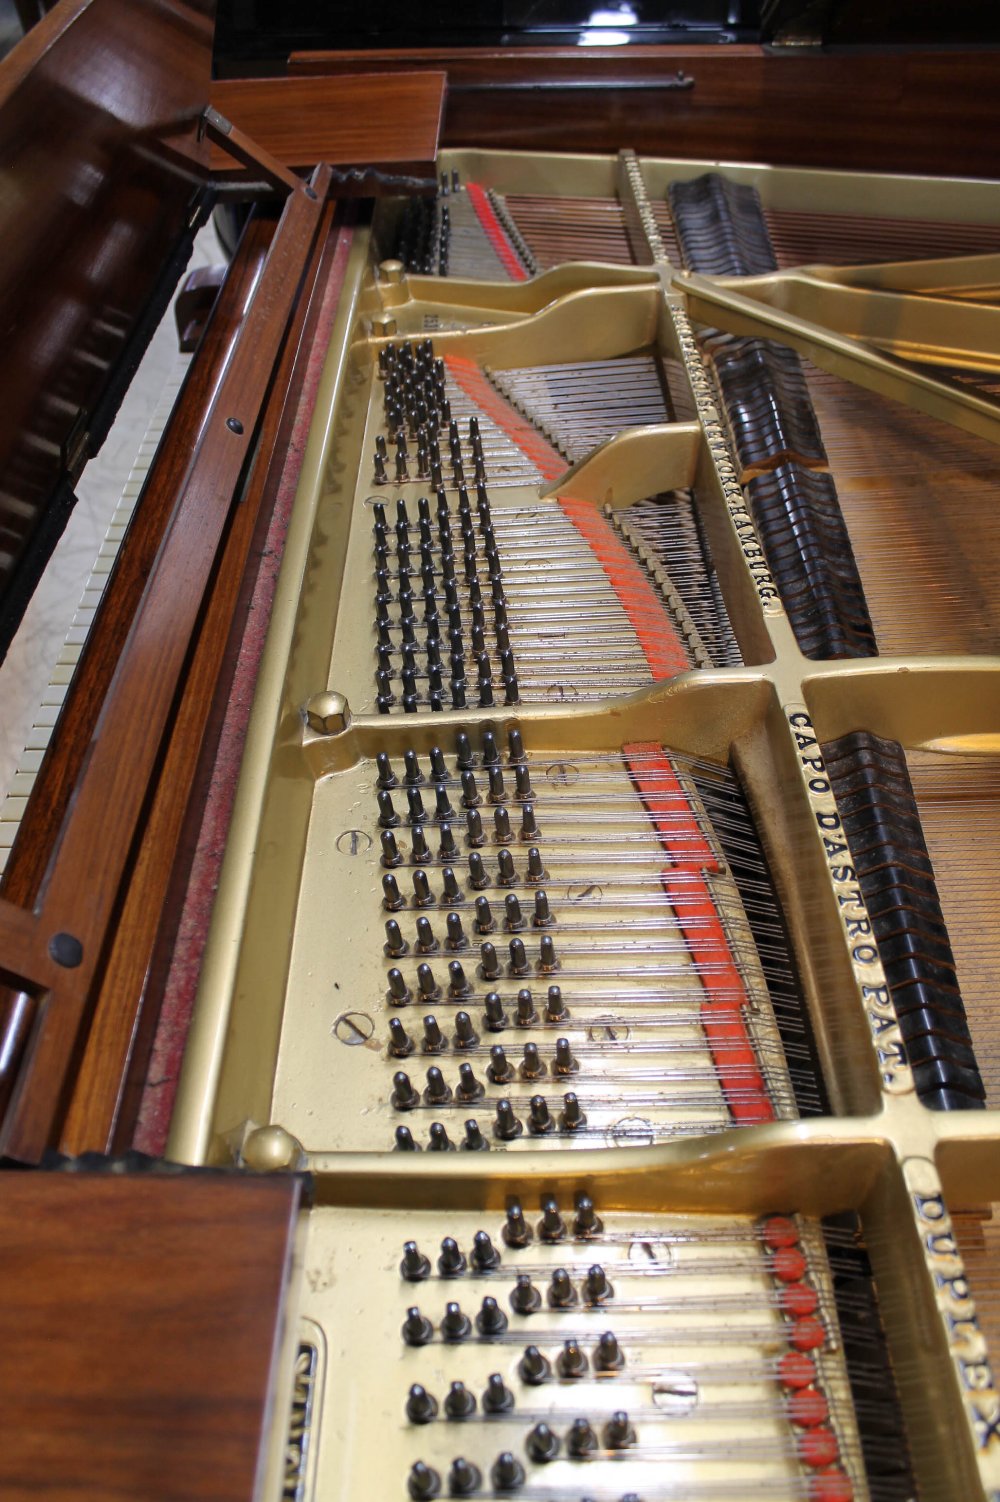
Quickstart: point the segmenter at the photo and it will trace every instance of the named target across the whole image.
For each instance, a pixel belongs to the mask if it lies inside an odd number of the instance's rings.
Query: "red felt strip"
[[[553,481],[566,471],[566,461],[493,387],[477,362],[463,357],[449,354],[445,356],[445,367],[465,393],[485,415],[489,417],[534,464],[544,479]]]
[[[513,280],[520,281],[528,279],[528,272],[523,266],[489,200],[486,191],[479,185],[471,182],[466,185],[467,194],[482,228],[505,270]]]
[[[588,544],[606,574],[631,624],[654,679],[667,678],[688,670],[691,665],[687,650],[666,611],[662,599],[653,588],[645,573],[613,531],[604,517],[592,504],[560,495],[559,503],[564,513]]]
[[[759,1124],[776,1118],[742,1014],[746,994],[743,981],[734,962],[722,922],[703,873],[720,869],[669,757],[654,743],[629,743],[622,748],[626,765],[672,864],[660,874],[665,893],[673,905],[689,952],[700,973],[707,993],[700,1007],[700,1020],[732,1118],[738,1125]],[[677,873],[683,873],[682,892],[678,895]]]

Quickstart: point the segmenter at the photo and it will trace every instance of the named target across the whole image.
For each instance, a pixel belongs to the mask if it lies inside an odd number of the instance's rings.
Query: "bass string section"
[[[375,707],[383,713],[606,697],[694,667],[739,662],[738,649],[693,493],[684,491],[649,497],[617,512],[563,495],[540,500],[537,488],[630,421],[666,420],[669,403],[656,360],[651,356],[495,373],[454,355],[435,359],[431,340],[381,350],[383,429],[374,439],[373,480],[398,498],[374,501]],[[412,480],[434,494],[411,495]]]
[[[413,200],[408,204],[391,249],[413,272],[494,281],[518,281],[567,262],[590,261],[613,265],[643,264],[648,256],[643,240],[630,231],[630,213],[618,195],[528,193],[487,187],[453,169],[441,174],[437,200]],[[988,254],[1000,250],[1000,232],[994,224],[944,223],[923,219],[798,210],[762,204],[761,213],[779,270],[807,264],[844,265]],[[647,189],[648,206],[668,259],[675,265],[683,265],[682,236],[670,195]]]
[[[307,1274],[314,1292],[309,1313],[340,1330],[359,1317],[345,1299],[355,1261],[370,1291],[363,1317],[365,1340],[380,1348],[379,1381],[356,1396],[396,1443],[364,1448],[366,1487],[382,1495],[512,1497],[548,1502],[728,1502],[737,1498],[793,1499],[797,1502],[900,1502],[917,1497],[891,1364],[860,1224],[852,1215],[823,1221],[785,1212],[753,1217],[609,1211],[583,1192],[533,1201],[509,1194],[503,1216],[457,1210],[436,1216],[383,1211],[376,1216],[322,1209],[313,1219],[315,1276],[307,1250]],[[368,1363],[341,1380],[365,1385],[376,1368]]]

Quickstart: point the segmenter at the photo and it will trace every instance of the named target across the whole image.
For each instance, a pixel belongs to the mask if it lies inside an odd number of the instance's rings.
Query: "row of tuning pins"
[[[459,493],[459,522],[462,539],[462,560],[457,560],[452,516],[444,490],[437,491],[437,540],[427,497],[418,499],[416,553],[405,499],[397,500],[393,559],[388,518],[382,502],[374,505],[375,608],[378,708],[384,713],[395,701],[391,682],[398,675],[402,688],[401,700],[404,711],[414,711],[422,698],[437,710],[443,707],[446,679],[452,707],[465,708],[470,660],[474,664],[478,707],[490,707],[495,701],[494,666],[498,666],[505,704],[518,703],[518,684],[509,634],[506,597],[487,491],[482,483],[477,488],[478,539],[468,492],[463,485]],[[487,576],[485,587],[479,576],[481,545]],[[418,691],[418,678],[427,687]]]
[[[428,754],[426,774],[416,750],[408,749],[403,753],[403,774],[396,773],[388,753],[380,752],[376,755],[376,786],[381,790],[389,790],[398,786],[418,786],[425,783],[441,784],[461,780],[466,773],[474,773],[478,767],[487,776],[504,766],[505,760],[494,730],[487,728],[482,733],[478,756],[467,731],[459,731],[455,738],[455,772],[450,772],[443,748],[433,745]],[[508,729],[506,764],[514,770],[528,765],[521,731],[515,726]]]
[[[573,1134],[586,1128],[587,1118],[576,1092],[565,1092],[559,1105],[551,1105],[542,1094],[533,1095],[521,1108],[520,1116],[508,1098],[498,1099],[490,1130],[494,1138],[505,1143],[516,1141],[526,1130],[529,1136],[543,1137],[556,1132]],[[464,1124],[464,1138],[457,1144],[451,1139],[443,1122],[431,1122],[428,1133],[427,1150],[432,1152],[467,1151],[486,1151],[490,1144],[477,1118],[468,1118]],[[391,1102],[398,1111],[412,1109],[419,1105],[421,1098],[404,1072],[399,1072],[394,1078]],[[394,1132],[394,1149],[403,1152],[417,1152],[423,1149],[408,1124],[400,1124]]]
[[[513,1251],[525,1250],[536,1241],[544,1245],[556,1245],[569,1241],[590,1242],[603,1236],[604,1226],[590,1194],[581,1190],[574,1198],[572,1214],[564,1215],[555,1196],[547,1193],[540,1200],[540,1217],[534,1222],[527,1216],[521,1200],[514,1196],[508,1200],[500,1236],[503,1245]],[[443,1238],[437,1266],[441,1276],[458,1274],[468,1269],[475,1273],[494,1272],[502,1264],[502,1253],[486,1230],[475,1231],[467,1258],[458,1252],[454,1238]],[[419,1282],[430,1277],[432,1269],[431,1259],[419,1251],[415,1242],[404,1243],[400,1274],[406,1281]]]
[[[457,737],[456,772],[450,773],[442,750],[438,745],[430,749],[427,774],[423,772],[418,754],[411,749],[404,752],[402,775],[397,776],[387,752],[379,752],[376,756],[376,785],[379,790],[387,791],[400,786],[408,788],[431,784],[438,786],[460,781],[462,785],[462,802],[467,809],[476,806],[484,800],[479,795],[475,776],[476,762],[468,735],[461,731]],[[504,770],[494,733],[488,730],[483,737],[484,745],[480,770],[488,789],[486,796],[491,804],[505,801]],[[532,797],[529,770],[520,733],[516,728],[508,733],[510,767],[513,771],[514,789],[512,796],[519,800]]]
[[[492,1494],[516,1493],[526,1482],[525,1468],[511,1451],[500,1452],[489,1471],[489,1486]],[[450,1496],[472,1496],[481,1491],[484,1478],[478,1466],[463,1457],[455,1457],[447,1476],[447,1491]],[[561,1447],[559,1438],[546,1423],[540,1422],[532,1428],[526,1440],[527,1458],[539,1465],[558,1458]],[[573,1421],[566,1437],[566,1453],[572,1458],[583,1459],[592,1458],[602,1447],[588,1420],[582,1416]],[[421,1460],[412,1466],[408,1480],[409,1496],[416,1502],[437,1498],[442,1492],[442,1478],[435,1469]],[[635,1434],[625,1412],[613,1414],[603,1428],[603,1449],[608,1452],[620,1451],[635,1443]],[[622,1495],[621,1502],[642,1502],[637,1493]],[[580,1502],[591,1502],[587,1497]]]

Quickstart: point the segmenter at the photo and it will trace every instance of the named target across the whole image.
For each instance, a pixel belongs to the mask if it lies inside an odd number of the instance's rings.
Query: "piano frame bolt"
[[[333,690],[313,695],[307,702],[303,711],[305,722],[314,733],[324,735],[338,735],[349,729],[351,722],[351,711],[347,700],[344,695]]]

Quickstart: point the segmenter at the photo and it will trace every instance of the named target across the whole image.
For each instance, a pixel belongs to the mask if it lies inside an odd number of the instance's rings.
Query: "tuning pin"
[[[421,1148],[414,1140],[409,1127],[400,1124],[395,1130],[394,1151],[403,1151],[419,1152]]]
[[[432,1015],[426,1015],[423,1020],[424,1033],[422,1043],[422,1052],[432,1054],[439,1053],[448,1046],[436,1018]]]
[[[519,1363],[518,1371],[521,1378],[527,1385],[534,1386],[540,1385],[551,1376],[551,1367],[546,1357],[534,1345],[528,1345],[525,1350]]]
[[[561,1442],[545,1422],[539,1422],[530,1431],[526,1439],[526,1449],[530,1459],[535,1462],[541,1464],[547,1463],[555,1459],[558,1454]]]
[[[463,1313],[458,1303],[450,1302],[446,1306],[444,1315],[441,1322],[440,1329],[443,1339],[448,1342],[457,1342],[466,1338],[471,1333],[471,1323],[467,1316]]]
[[[384,951],[388,957],[398,958],[405,955],[408,950],[408,945],[403,937],[398,923],[394,920],[388,920],[385,925],[386,942],[384,946]]]
[[[416,920],[416,948],[419,953],[424,954],[436,953],[439,947],[430,923],[426,917],[422,916]]]
[[[535,847],[531,847],[528,852],[527,870],[526,879],[532,883],[546,879],[547,874],[544,867],[539,849]]]
[[[471,743],[467,734],[459,732],[456,738],[456,762],[459,770],[463,771],[472,768],[474,764]]]
[[[520,1121],[514,1113],[509,1100],[500,1100],[497,1104],[493,1127],[494,1135],[501,1140],[512,1140],[521,1135],[523,1129]]]
[[[531,991],[527,989],[520,989],[517,996],[517,1003],[516,1024],[521,1027],[529,1027],[534,1025],[538,1020]]]
[[[482,765],[486,767],[500,763],[500,759],[494,732],[490,730],[486,730],[483,735],[482,746]]]
[[[496,929],[489,901],[486,897],[481,896],[475,900],[475,924],[477,932],[481,934],[492,933]]]
[[[463,1010],[456,1014],[455,1021],[454,1045],[456,1049],[470,1049],[475,1047],[478,1042],[478,1036],[475,1031],[470,1014]]]
[[[467,837],[470,845],[474,847],[482,845],[485,841],[481,816],[478,809],[470,809],[467,813],[466,821],[467,827]]]
[[[552,1131],[553,1123],[544,1097],[538,1095],[531,1097],[530,1106],[529,1129],[533,1135],[541,1135]]]
[[[491,803],[498,804],[504,801],[504,784],[502,768],[498,763],[488,767],[488,796]]]
[[[431,748],[429,756],[432,779],[437,782],[444,782],[448,780],[449,776],[443,752],[440,747],[436,746]]]
[[[453,1381],[444,1400],[444,1411],[449,1419],[461,1421],[471,1416],[476,1411],[476,1400],[474,1396],[461,1381]]]
[[[408,807],[408,814],[411,825],[423,824],[426,814],[420,789],[415,786],[407,786],[406,792]],[[404,671],[404,688],[405,684],[405,669]]]
[[[404,751],[404,781],[409,786],[415,786],[423,782],[423,776],[420,770],[417,753],[411,749]]]
[[[470,878],[470,883],[474,890],[482,890],[489,886],[489,879],[481,856],[475,851],[470,854],[468,859]]]
[[[536,839],[540,833],[536,822],[533,803],[525,802],[522,807],[521,828],[521,839]]]
[[[429,886],[429,882],[426,873],[422,868],[413,872],[412,881],[415,905],[419,907],[426,907],[434,905],[435,900]]]
[[[551,1243],[562,1241],[566,1235],[566,1226],[560,1213],[556,1199],[551,1196],[546,1196],[541,1203],[542,1216],[538,1226],[538,1233],[541,1240]]]
[[[509,886],[514,884],[516,880],[516,873],[511,852],[507,849],[501,849],[498,853],[498,881],[501,886]]]
[[[393,1089],[391,1097],[391,1105],[397,1110],[403,1111],[413,1109],[419,1104],[419,1095],[412,1085],[408,1075],[402,1071],[398,1071],[393,1078]]]
[[[573,1421],[567,1436],[567,1450],[570,1456],[577,1458],[582,1458],[598,1447],[598,1439],[586,1417],[579,1417]]]
[[[493,1296],[488,1296],[483,1299],[480,1311],[476,1317],[476,1326],[480,1334],[488,1337],[500,1335],[508,1329],[508,1318]]]
[[[603,1267],[599,1264],[594,1264],[589,1268],[585,1282],[585,1292],[588,1302],[595,1304],[604,1303],[613,1297],[614,1292],[613,1287],[608,1280]]]
[[[569,1307],[576,1303],[576,1295],[575,1290],[567,1272],[564,1268],[558,1268],[552,1274],[550,1286],[548,1293],[548,1302],[552,1308],[564,1308]]]
[[[430,966],[423,962],[417,969],[417,976],[419,996],[422,1001],[434,1001],[440,998],[440,989],[437,984]]]
[[[427,1071],[427,1084],[424,1093],[424,1099],[427,1104],[436,1105],[447,1103],[451,1098],[451,1090],[444,1078],[439,1067],[431,1066]],[[436,1022],[432,1017],[429,1021],[434,1022],[434,1027],[440,1037]]]
[[[442,1123],[432,1123],[429,1132],[428,1151],[442,1152],[455,1150],[455,1146],[448,1137],[446,1129]]]
[[[523,976],[529,974],[529,966],[523,941],[515,936],[509,943],[510,967],[510,973],[515,976]]]
[[[576,1199],[576,1212],[573,1228],[573,1235],[578,1238],[587,1238],[601,1234],[603,1230],[603,1224],[596,1213],[592,1198],[587,1193],[580,1193]]]
[[[395,836],[390,830],[382,830],[380,837],[382,854],[381,859],[382,865],[386,867],[396,867],[402,862]]]
[[[414,864],[421,865],[432,860],[432,853],[427,842],[423,826],[417,825],[411,829],[411,859]]]
[[[564,1003],[560,987],[553,985],[547,988],[546,1009],[546,1020],[550,1023],[568,1021],[569,1013]]]
[[[449,989],[448,993],[450,999],[463,999],[469,996],[472,988],[468,981],[462,964],[458,960],[453,960],[448,964],[449,978]]]
[[[533,1042],[529,1042],[524,1045],[523,1060],[520,1066],[520,1074],[522,1079],[531,1081],[543,1077],[546,1072],[546,1067],[539,1055],[537,1045]]]
[[[405,1410],[407,1419],[413,1424],[424,1424],[430,1422],[436,1417],[438,1410],[437,1400],[422,1386],[415,1383],[410,1388]]]
[[[405,907],[405,900],[400,893],[396,877],[390,873],[386,873],[382,879],[383,901],[383,908],[388,911],[397,911]]]
[[[557,1359],[557,1369],[560,1376],[564,1378],[576,1379],[585,1376],[588,1370],[588,1364],[586,1355],[575,1339],[569,1339],[564,1343],[564,1347]]]
[[[488,1031],[497,1032],[504,1030],[507,1025],[507,1018],[499,993],[489,992],[484,999],[484,1024]]]
[[[505,1224],[503,1230],[503,1239],[510,1248],[521,1249],[529,1245],[532,1239],[532,1231],[525,1218],[520,1202],[515,1199],[510,1202],[507,1208]]]
[[[496,1491],[513,1491],[522,1485],[525,1479],[524,1469],[511,1452],[501,1452],[494,1463],[490,1475],[492,1485]]]
[[[402,1336],[405,1343],[411,1346],[421,1346],[429,1343],[433,1336],[433,1328],[429,1320],[425,1318],[417,1307],[412,1307],[407,1310],[406,1318],[402,1327]]]
[[[636,1443],[636,1433],[629,1421],[627,1413],[619,1411],[613,1414],[604,1429],[604,1444],[607,1449],[618,1450],[630,1447]]]
[[[456,1457],[453,1461],[449,1472],[448,1481],[450,1495],[454,1497],[470,1496],[479,1490],[482,1482],[482,1474],[474,1464],[462,1457]]]
[[[553,920],[550,910],[547,893],[540,889],[535,892],[534,902],[533,926],[542,927],[552,924]]]
[[[514,1070],[507,1058],[505,1051],[501,1045],[497,1044],[490,1048],[490,1063],[487,1069],[488,1076],[493,1083],[502,1084],[511,1082],[514,1078]]]
[[[489,1151],[490,1144],[483,1135],[477,1120],[470,1118],[464,1123],[465,1135],[461,1146],[464,1151]]]
[[[566,1076],[576,1072],[579,1066],[572,1053],[569,1038],[558,1038],[555,1047],[555,1055],[552,1067],[554,1076]]]
[[[436,1498],[440,1494],[441,1482],[438,1473],[422,1461],[417,1461],[412,1466],[408,1480],[408,1490],[413,1502],[424,1502],[428,1499]]]
[[[505,927],[507,931],[516,932],[524,927],[524,921],[518,898],[514,893],[508,893],[504,900],[505,912]]]
[[[377,779],[376,785],[379,789],[388,790],[396,786],[397,782],[387,753],[379,752],[376,756]]]
[[[435,817],[440,822],[444,822],[450,819],[454,812],[448,797],[447,787],[439,785],[436,790],[436,797]]]
[[[460,902],[463,895],[454,871],[449,865],[442,870],[442,900],[447,903]],[[463,943],[460,947],[465,947],[466,942],[463,930],[462,935]],[[457,915],[449,914],[449,918]],[[461,930],[461,923],[459,919],[459,927]]]
[[[600,1336],[594,1353],[594,1365],[596,1370],[604,1372],[618,1370],[624,1366],[624,1358],[617,1340],[613,1332],[607,1331]]]
[[[453,829],[450,823],[445,823],[440,828],[440,835],[439,858],[443,861],[453,861],[459,854],[458,847],[455,840]]]
[[[475,1077],[472,1066],[467,1062],[462,1062],[459,1067],[459,1082],[455,1090],[455,1097],[457,1101],[466,1104],[481,1099],[484,1093],[484,1087]]]
[[[390,1036],[389,1051],[393,1057],[402,1058],[407,1056],[413,1051],[414,1045],[400,1020],[394,1017],[389,1020],[389,1032]]]
[[[494,1270],[501,1264],[501,1256],[493,1244],[489,1235],[484,1229],[475,1233],[471,1255],[472,1267],[474,1272],[485,1272]]]
[[[515,793],[518,801],[532,800],[533,796],[530,780],[530,770],[526,762],[522,762],[515,768]]]
[[[500,1373],[492,1373],[487,1380],[487,1385],[482,1398],[482,1407],[484,1411],[493,1414],[509,1412],[514,1408],[514,1396],[506,1386]]]
[[[474,771],[470,769],[462,772],[461,776],[462,796],[462,806],[468,810],[479,806],[480,802]]]
[[[397,968],[391,968],[388,973],[388,1000],[391,1005],[400,1006],[408,1004],[411,999],[411,995],[401,971]]]
[[[495,948],[490,942],[484,942],[481,947],[481,963],[480,970],[483,978],[489,980],[495,980],[499,978],[500,974],[499,962]]]
[[[429,1259],[420,1252],[416,1242],[409,1241],[404,1244],[403,1251],[403,1256],[400,1266],[400,1274],[406,1281],[415,1282],[423,1281],[430,1276],[431,1266]]]
[[[496,837],[498,843],[506,845],[512,840],[509,813],[505,805],[499,805],[494,811],[494,821]]]
[[[563,1098],[563,1109],[560,1116],[560,1124],[565,1131],[574,1131],[583,1128],[586,1124],[586,1117],[580,1105],[577,1095],[572,1092],[567,1092]]]
[[[541,1295],[539,1291],[533,1284],[530,1277],[527,1273],[521,1273],[517,1277],[515,1286],[510,1296],[511,1307],[515,1313],[525,1316],[538,1311],[541,1306]]]

